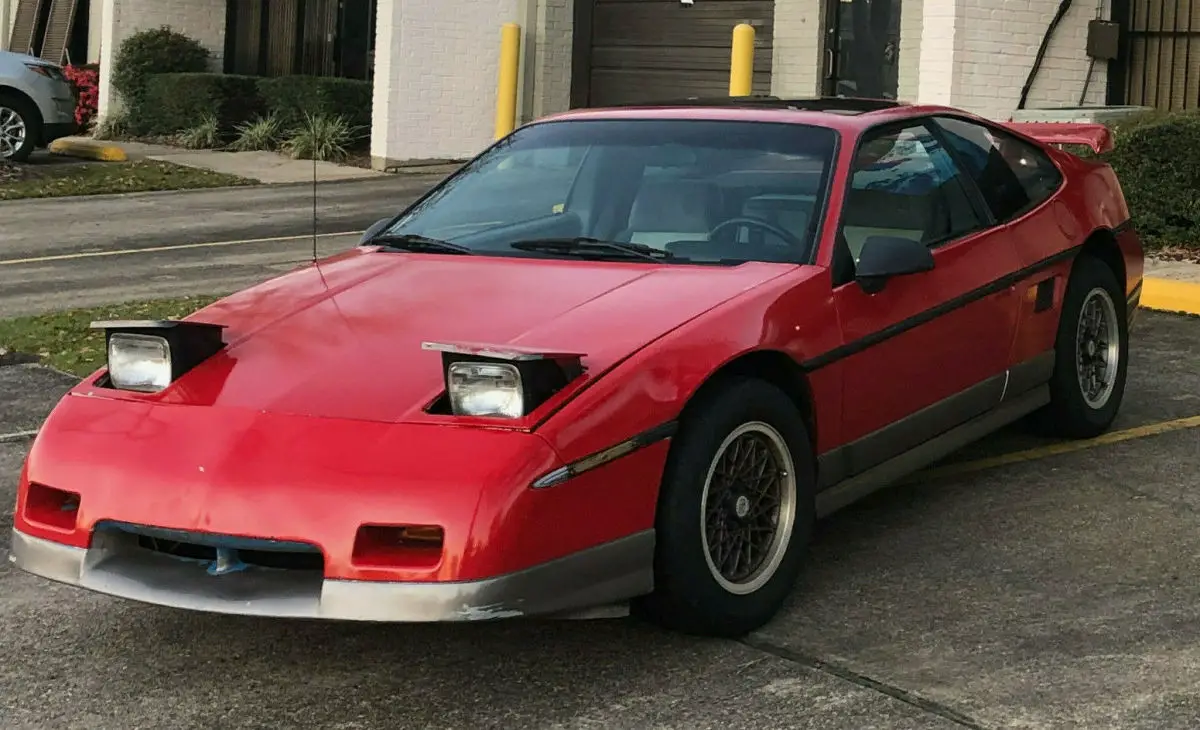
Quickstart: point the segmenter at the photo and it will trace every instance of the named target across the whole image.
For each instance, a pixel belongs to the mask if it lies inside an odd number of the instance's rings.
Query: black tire
[[[13,153],[5,156],[6,149],[4,145],[0,143],[0,161],[21,162],[27,161],[32,154],[40,137],[40,116],[35,108],[24,99],[13,95],[0,93],[0,121],[6,116],[6,111],[14,113],[20,118],[25,130],[24,140]]]
[[[1120,408],[1126,385],[1129,353],[1127,303],[1123,287],[1114,271],[1100,259],[1084,254],[1076,261],[1069,279],[1055,343],[1056,364],[1050,383],[1051,402],[1038,414],[1038,430],[1048,435],[1064,438],[1082,439],[1098,436],[1110,428]],[[1106,386],[1090,400],[1078,372],[1077,355],[1090,352],[1078,340],[1085,304],[1094,301],[1100,309],[1107,310],[1104,316],[1114,318],[1112,331],[1117,334],[1117,366],[1111,378],[1101,378],[1104,383],[1111,381],[1111,390]]]
[[[732,378],[712,385],[687,407],[671,449],[660,493],[656,523],[655,592],[634,603],[637,613],[667,629],[708,636],[739,637],[762,626],[780,610],[797,581],[812,533],[815,511],[815,469],[813,452],[804,420],[786,393],[767,382],[748,378]],[[751,429],[741,443],[775,455],[774,464],[790,457],[794,479],[780,479],[780,506],[785,505],[785,492],[793,493],[794,510],[768,510],[775,514],[795,514],[786,547],[774,549],[776,537],[764,551],[778,563],[772,572],[762,568],[762,577],[734,588],[753,591],[740,595],[722,586],[711,567],[701,515],[710,470],[714,468],[724,442],[741,428]],[[740,512],[752,504],[744,494],[726,497],[721,504],[729,506],[725,515],[743,527],[752,514]]]

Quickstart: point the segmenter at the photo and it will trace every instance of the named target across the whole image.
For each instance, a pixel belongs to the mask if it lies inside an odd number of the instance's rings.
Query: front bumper
[[[14,529],[9,559],[19,569],[58,582],[114,596],[164,606],[218,613],[275,617],[384,622],[452,622],[566,614],[625,601],[653,590],[654,531],[648,530],[524,570],[489,579],[457,582],[390,582],[325,579],[320,572],[261,568],[211,577],[201,565],[138,547],[136,539],[119,533],[96,532],[88,549],[35,537]]]

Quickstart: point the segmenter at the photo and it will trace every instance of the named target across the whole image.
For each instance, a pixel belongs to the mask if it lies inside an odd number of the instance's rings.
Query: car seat
[[[716,222],[719,196],[716,186],[705,181],[673,179],[644,182],[631,207],[628,226],[618,239],[623,241],[648,245],[662,249],[669,243],[680,240],[705,241]]]

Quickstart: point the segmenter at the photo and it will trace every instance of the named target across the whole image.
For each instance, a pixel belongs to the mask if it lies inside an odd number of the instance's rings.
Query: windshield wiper
[[[656,261],[667,260],[681,260],[671,253],[643,244],[606,241],[587,237],[555,238],[533,239],[510,243],[511,247],[519,250],[548,252],[562,254],[595,255]]]
[[[416,234],[399,234],[395,235],[379,235],[367,241],[366,245],[380,245],[384,250],[397,251],[450,253],[468,255],[475,255],[475,251],[465,246],[442,240]]]

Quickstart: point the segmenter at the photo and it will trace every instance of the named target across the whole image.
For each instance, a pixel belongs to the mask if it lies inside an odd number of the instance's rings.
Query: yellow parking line
[[[1200,284],[1152,277],[1144,277],[1140,306],[1154,310],[1170,312],[1179,312],[1200,315]]]
[[[1200,427],[1200,416],[1192,416],[1111,432],[1092,439],[1063,442],[960,463],[952,464],[920,472],[903,481],[909,483],[973,473],[997,467],[1038,460],[1052,456],[1072,453],[1110,444],[1193,428]]]
[[[224,247],[299,240],[311,240],[312,234],[298,235],[197,243],[138,248],[82,252],[13,259],[0,260],[0,266],[22,265],[100,257],[105,257],[189,249]],[[318,234],[319,239],[362,235],[360,230],[334,233]]]

